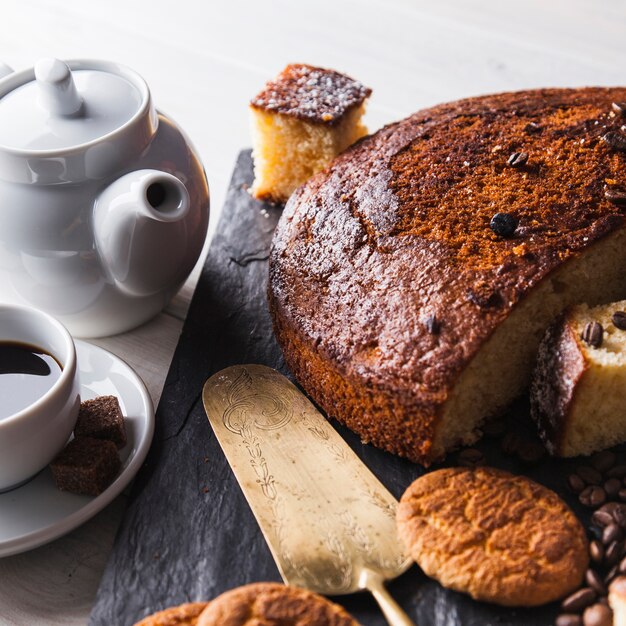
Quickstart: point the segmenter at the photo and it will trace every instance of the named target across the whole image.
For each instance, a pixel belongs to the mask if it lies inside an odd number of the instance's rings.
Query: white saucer
[[[98,497],[81,496],[59,491],[54,483],[48,467],[26,484],[6,493],[0,494],[0,558],[29,550],[51,541],[69,532],[85,522],[110,503],[129,483],[141,466],[147,454],[154,433],[154,412],[151,399],[142,381],[125,362],[101,348],[76,339],[77,360],[80,378],[82,401],[101,395],[113,395],[118,398],[125,420],[128,442],[120,452],[123,467],[119,477]]]

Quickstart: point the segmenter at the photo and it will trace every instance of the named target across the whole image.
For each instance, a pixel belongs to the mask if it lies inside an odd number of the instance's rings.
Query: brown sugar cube
[[[115,443],[118,448],[123,448],[127,441],[124,420],[117,397],[110,396],[100,396],[94,399],[82,402],[74,431],[75,437],[90,437],[109,440]]]
[[[294,190],[314,174],[326,167],[333,158],[368,132],[361,119],[365,109],[365,101],[372,92],[369,88],[347,76],[332,70],[300,64],[293,64],[287,66],[275,79],[267,83],[264,88],[250,103],[255,178],[252,193],[256,198],[280,203],[285,202]]]
[[[113,481],[121,469],[121,463],[116,446],[112,441],[85,437],[80,437],[72,440],[50,465],[55,482],[59,490],[79,494],[96,496],[103,492]]]

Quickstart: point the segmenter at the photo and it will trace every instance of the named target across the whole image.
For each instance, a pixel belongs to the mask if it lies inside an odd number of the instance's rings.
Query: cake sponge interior
[[[280,203],[286,201],[294,190],[313,175],[327,166],[332,159],[368,132],[362,122],[365,106],[363,104],[350,110],[335,124],[313,123],[291,116],[250,107],[251,128],[253,143],[254,171],[254,182],[252,193],[256,198]]]

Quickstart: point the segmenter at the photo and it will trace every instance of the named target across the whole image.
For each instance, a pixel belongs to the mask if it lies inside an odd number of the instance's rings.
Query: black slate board
[[[202,407],[201,390],[207,378],[224,367],[239,363],[262,363],[288,373],[273,335],[266,300],[267,260],[272,234],[281,209],[254,201],[245,190],[253,178],[250,151],[241,152],[232,179],[221,220],[206,261],[166,381],[156,418],[156,434],[147,460],[138,476],[89,620],[92,626],[128,626],[149,613],[184,602],[209,599],[230,588],[254,581],[279,580],[278,572],[253,516],[211,430]],[[391,592],[419,626],[521,626],[554,624],[557,604],[531,610],[514,610],[478,603],[461,594],[446,590],[414,568],[388,586]],[[361,443],[354,434],[332,422],[348,443],[397,498],[422,471],[418,466]],[[531,469],[502,454],[493,439],[480,442],[489,464],[526,474],[558,491],[584,519],[578,503],[564,492],[564,477],[572,464],[550,459]],[[383,626],[386,622],[366,593],[336,598],[365,626]],[[530,429],[527,408],[522,401],[509,416],[515,428]]]

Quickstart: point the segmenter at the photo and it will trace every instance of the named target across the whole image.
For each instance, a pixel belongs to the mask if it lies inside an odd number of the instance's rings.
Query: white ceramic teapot
[[[159,312],[185,280],[199,256],[206,236],[209,211],[209,191],[203,167],[190,141],[172,121],[154,109],[147,83],[135,72],[114,63],[86,60],[64,62],[44,58],[33,69],[17,72],[0,63],[0,131],[0,303],[35,305],[60,319],[74,335],[92,337],[118,333],[140,324]]]

